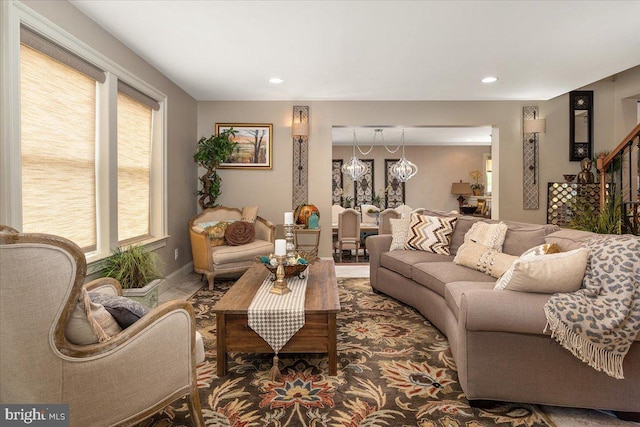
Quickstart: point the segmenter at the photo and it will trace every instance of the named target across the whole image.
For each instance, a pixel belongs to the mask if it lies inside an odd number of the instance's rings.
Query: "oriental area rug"
[[[471,408],[458,382],[455,364],[446,338],[416,311],[386,296],[373,293],[367,279],[338,279],[341,309],[338,319],[338,376],[329,377],[326,354],[280,355],[281,377],[275,382],[268,377],[273,355],[230,353],[227,376],[217,378],[215,355],[216,325],[211,309],[233,282],[217,284],[214,291],[202,289],[191,298],[197,317],[197,326],[205,341],[206,361],[198,366],[199,391],[206,426],[250,427],[254,426],[295,427],[416,426],[420,427],[555,426],[536,405],[498,403],[490,408]],[[184,398],[138,425],[146,427],[159,426],[192,426]]]

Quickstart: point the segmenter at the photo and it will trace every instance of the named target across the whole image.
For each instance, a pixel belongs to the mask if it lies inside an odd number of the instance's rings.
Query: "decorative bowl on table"
[[[566,182],[570,183],[571,182],[576,178],[576,175],[574,174],[564,174],[563,176]]]
[[[296,257],[286,258],[283,263],[285,278],[296,277],[303,278],[302,274],[307,268],[309,264],[306,259],[299,256]],[[273,276],[272,280],[275,280],[277,265],[276,257],[272,255],[270,256],[260,256],[257,260],[271,272]]]

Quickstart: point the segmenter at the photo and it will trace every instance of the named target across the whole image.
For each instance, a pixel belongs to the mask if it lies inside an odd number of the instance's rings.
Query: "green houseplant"
[[[574,207],[573,217],[568,225],[569,228],[603,234],[622,234],[622,196],[610,197],[606,203],[603,210],[599,209],[592,204],[586,202],[584,199],[578,198]]]
[[[206,169],[206,172],[199,179],[203,187],[197,192],[199,205],[203,209],[216,206],[216,201],[221,193],[221,177],[216,173],[216,168],[232,154],[237,143],[230,139],[238,132],[232,128],[219,133],[212,135],[208,138],[202,137],[198,142],[197,148],[193,157],[196,164]]]
[[[119,281],[123,289],[123,294],[144,304],[150,307],[157,307],[158,299],[158,286],[161,281],[162,275],[159,268],[160,258],[156,252],[146,250],[142,245],[133,245],[126,249],[115,248],[109,256],[102,261],[99,275],[102,277],[110,277]]]

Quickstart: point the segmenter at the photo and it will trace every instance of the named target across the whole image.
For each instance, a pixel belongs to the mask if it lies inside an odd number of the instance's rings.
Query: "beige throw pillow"
[[[122,330],[112,315],[101,304],[90,302],[90,315],[93,319],[88,319],[84,303],[86,290],[84,288],[81,295],[72,312],[65,329],[65,335],[70,342],[79,345],[86,345],[100,342],[98,335],[110,337],[114,336]],[[89,301],[88,294],[86,300]]]
[[[449,255],[451,239],[458,217],[440,217],[421,215],[413,213],[410,216],[409,230],[405,245],[405,249],[420,250],[443,255]]]
[[[496,284],[495,290],[508,290],[525,292],[548,293],[563,293],[574,292],[581,288],[590,251],[584,247],[567,252],[544,254],[528,251],[520,257]]]
[[[257,214],[259,209],[259,206],[243,206],[242,211],[241,220],[247,222],[254,223],[257,218]]]
[[[454,259],[454,263],[480,271],[493,277],[500,278],[519,257],[508,255],[472,241],[467,241],[459,248]]]
[[[389,221],[391,230],[392,238],[392,242],[390,247],[390,251],[400,250],[404,250],[407,237],[409,229],[410,219],[408,218],[390,218]]]
[[[464,235],[464,242],[472,241],[479,244],[499,252],[502,252],[502,248],[504,243],[508,226],[502,222],[495,224],[491,224],[481,221],[477,221],[472,226],[470,230]]]

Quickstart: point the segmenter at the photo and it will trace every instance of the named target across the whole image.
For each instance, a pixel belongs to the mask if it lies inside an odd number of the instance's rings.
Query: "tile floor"
[[[640,423],[631,422],[618,420],[617,418],[605,412],[591,410],[543,406],[544,410],[558,427],[625,427],[640,426]],[[201,280],[200,274],[190,273],[178,279],[174,278],[171,287],[160,294],[159,299],[160,303],[176,299],[187,299],[197,292],[201,288],[206,285],[206,280]],[[354,264],[350,265],[336,265],[336,277],[368,277],[369,273],[369,266],[361,264]]]

